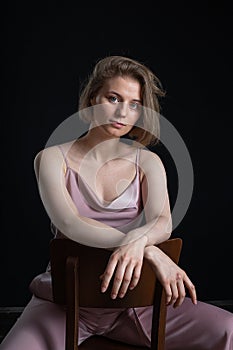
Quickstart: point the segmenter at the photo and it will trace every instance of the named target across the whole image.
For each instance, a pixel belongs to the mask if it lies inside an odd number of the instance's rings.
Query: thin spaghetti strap
[[[60,150],[63,156],[66,166],[67,168],[68,166],[68,164],[66,156],[63,149],[61,145],[58,145],[58,147]]]
[[[138,146],[136,154],[136,171],[138,175],[139,173],[139,161],[140,153],[140,149]]]

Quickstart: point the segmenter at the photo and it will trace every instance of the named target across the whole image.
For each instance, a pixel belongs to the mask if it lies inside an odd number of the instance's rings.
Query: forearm
[[[146,246],[158,245],[162,242],[166,241],[170,237],[172,230],[171,219],[165,216],[160,216],[159,218],[152,220],[144,225],[137,228],[127,233],[126,237],[124,239],[125,244],[132,242],[144,236],[147,238]]]
[[[157,219],[155,219],[148,223],[138,229],[141,235],[142,234],[143,234],[147,236],[147,246],[157,245],[165,241],[170,237],[172,230],[172,226],[171,219],[166,216],[161,216]]]
[[[75,215],[77,216],[70,217],[68,221],[64,224],[61,231],[69,238],[82,244],[89,245],[95,247],[108,248],[112,248],[121,245],[122,240],[125,236],[125,234],[118,230],[102,223],[98,221],[84,217]]]

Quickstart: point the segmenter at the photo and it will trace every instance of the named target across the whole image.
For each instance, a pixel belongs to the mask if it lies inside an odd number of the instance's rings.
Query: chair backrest
[[[165,342],[166,307],[164,291],[149,263],[144,258],[140,279],[138,284],[133,290],[129,290],[123,298],[110,299],[111,284],[106,292],[101,294],[100,287],[101,284],[100,277],[104,271],[110,256],[112,252],[101,248],[97,248],[81,245],[69,239],[53,239],[50,243],[50,255],[53,295],[54,302],[60,304],[66,305],[66,350],[93,349],[93,344],[89,346],[85,343],[78,347],[79,306],[85,307],[114,308],[127,308],[153,305],[152,327],[151,334],[151,349],[156,350],[164,350]],[[178,238],[166,241],[158,246],[162,250],[177,263],[178,263],[182,245],[182,240]],[[101,345],[101,349],[108,349],[125,348],[124,344],[117,348],[115,343],[111,345],[108,343],[105,347]],[[127,348],[133,349],[129,344]]]
[[[78,286],[78,304],[83,307],[124,308],[146,306],[154,304],[155,288],[159,283],[149,263],[144,259],[141,275],[138,285],[132,290],[127,292],[124,298],[111,299],[110,295],[111,285],[105,293],[101,293],[100,288],[101,283],[100,276],[104,271],[109,258],[112,252],[101,248],[95,248],[83,245],[68,239],[53,239],[50,243],[50,254],[53,294],[54,302],[60,304],[66,304],[69,291],[66,285],[70,286],[69,282],[66,281],[71,279],[67,275],[75,273],[77,268],[78,274],[76,282]],[[179,238],[174,238],[160,244],[159,248],[165,252],[172,260],[178,263],[182,245],[182,240]]]

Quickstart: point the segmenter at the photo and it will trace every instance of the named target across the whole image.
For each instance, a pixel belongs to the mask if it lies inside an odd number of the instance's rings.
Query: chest
[[[96,193],[103,199],[107,201],[111,201],[120,196],[132,183],[137,175],[137,165],[128,161],[124,160],[111,161],[112,164],[107,164],[99,169],[96,175],[96,183],[95,185],[96,189]]]
[[[100,200],[105,201],[111,202],[122,194],[133,182],[138,174],[138,165],[131,161],[126,159],[114,159],[102,164],[96,162],[91,160],[82,162],[78,167],[76,163],[76,170],[78,173]]]

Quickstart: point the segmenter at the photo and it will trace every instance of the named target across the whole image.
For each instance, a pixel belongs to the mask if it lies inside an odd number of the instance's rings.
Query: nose
[[[117,112],[117,116],[121,118],[125,118],[127,115],[128,107],[127,102],[120,102],[118,105]]]

